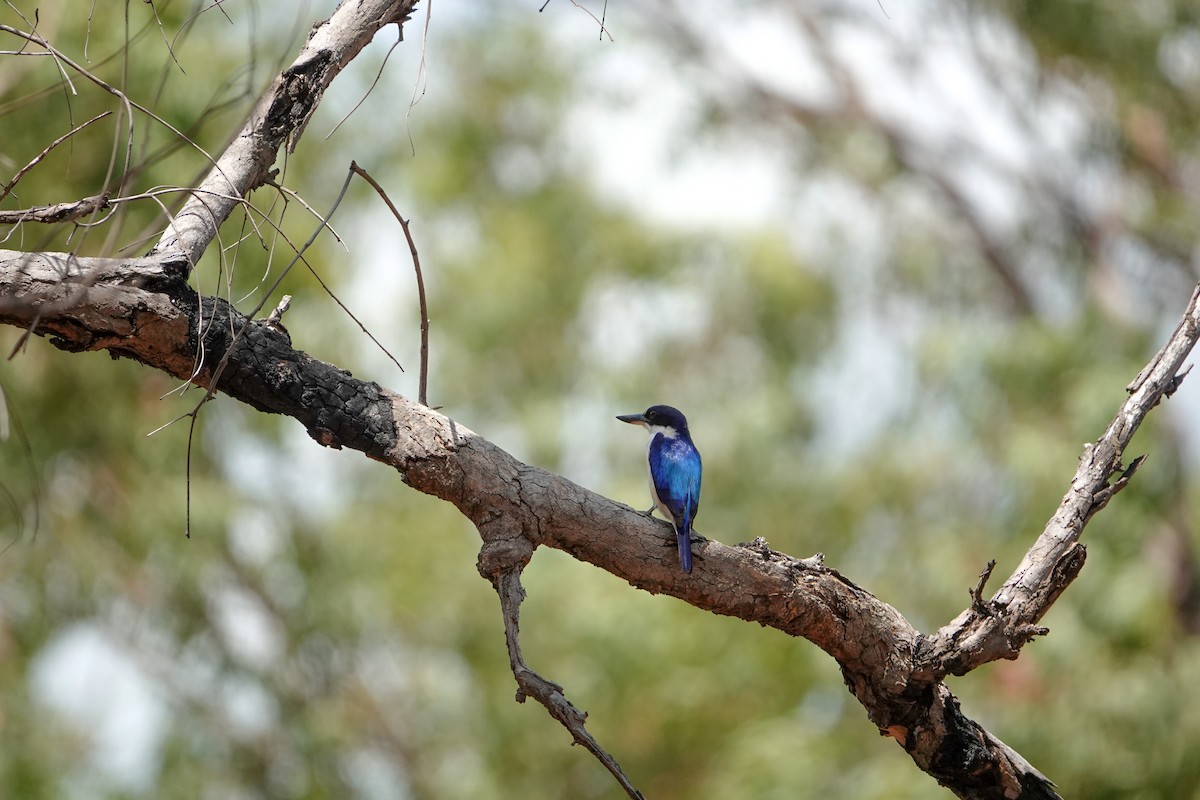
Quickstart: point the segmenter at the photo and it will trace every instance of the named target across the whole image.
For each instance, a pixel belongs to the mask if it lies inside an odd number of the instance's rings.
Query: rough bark
[[[1076,542],[1084,524],[1129,476],[1119,475],[1122,450],[1144,415],[1178,384],[1179,368],[1196,339],[1199,321],[1196,295],[1170,343],[1131,387],[1134,391],[1102,438],[1088,448],[1062,506],[1013,575],[990,602],[977,601],[937,635],[924,637],[894,609],[816,559],[799,560],[772,550],[762,541],[733,546],[705,540],[697,547],[698,569],[683,577],[663,541],[671,535],[668,526],[551,473],[523,463],[465,427],[438,412],[292,348],[286,334],[262,322],[247,319],[221,299],[199,296],[186,282],[183,262],[152,258],[114,260],[0,251],[0,322],[34,329],[65,351],[105,350],[209,387],[217,364],[229,356],[215,389],[262,411],[293,416],[324,446],[353,448],[396,469],[411,487],[451,502],[476,524],[484,541],[479,570],[495,582],[511,566],[513,549],[531,554],[537,546],[551,546],[602,568],[649,592],[674,595],[698,608],[759,623],[811,641],[838,661],[848,686],[882,734],[895,738],[921,768],[964,798],[1054,797],[1050,783],[1020,756],[965,716],[941,678],[949,672],[960,674],[992,659],[1015,657],[1023,643],[1043,629],[1031,628],[1082,566],[1082,546]]]
[[[395,469],[411,487],[451,502],[478,527],[483,542],[478,570],[495,585],[502,601],[513,669],[521,692],[537,698],[586,745],[583,718],[556,686],[527,668],[516,640],[521,570],[539,545],[566,551],[652,593],[670,594],[703,610],[756,622],[811,641],[839,662],[847,686],[882,733],[901,744],[920,768],[963,798],[1053,798],[1052,784],[1019,755],[966,716],[942,679],[998,658],[1014,658],[1029,639],[1046,631],[1036,624],[1083,566],[1084,550],[1078,539],[1086,523],[1129,480],[1137,464],[1122,468],[1123,449],[1146,414],[1178,385],[1180,366],[1198,337],[1197,295],[1170,342],[1130,387],[1131,395],[1104,435],[1088,448],[1062,505],[1011,577],[989,601],[982,598],[982,580],[968,609],[931,637],[919,633],[900,613],[816,558],[802,560],[771,550],[764,540],[733,546],[703,540],[697,547],[697,569],[687,577],[676,568],[670,526],[519,460],[443,414],[295,349],[281,327],[247,318],[222,299],[199,295],[188,283],[189,274],[234,206],[269,177],[280,147],[299,135],[331,79],[383,25],[405,19],[413,3],[367,0],[343,3],[329,20],[316,26],[302,53],[263,96],[241,133],[220,157],[148,257],[125,259],[80,258],[70,254],[0,251],[0,323],[22,327],[70,352],[103,350],[224,393],[261,411],[295,417],[322,446],[352,448]],[[605,763],[632,797],[638,795],[611,758]]]
[[[417,0],[359,0],[341,3],[330,18],[313,26],[307,42],[293,63],[279,75],[259,101],[244,126],[222,154],[162,235],[153,252],[181,254],[190,268],[198,262],[224,220],[251,191],[272,179],[272,168],[279,151],[286,141],[292,150],[332,80],[384,26],[406,22]]]

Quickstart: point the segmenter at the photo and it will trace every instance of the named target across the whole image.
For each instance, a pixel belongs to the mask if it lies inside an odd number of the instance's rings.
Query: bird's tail
[[[678,553],[681,566],[684,573],[691,573],[692,569],[691,528],[690,524],[685,520],[684,524],[677,527],[676,532]]]

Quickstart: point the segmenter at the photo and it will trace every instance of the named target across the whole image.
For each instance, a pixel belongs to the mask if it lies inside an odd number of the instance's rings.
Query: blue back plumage
[[[682,434],[670,439],[662,433],[656,433],[650,443],[648,455],[651,474],[658,502],[671,517],[677,528],[689,531],[698,509],[702,475],[701,457],[689,438]]]
[[[651,436],[647,454],[648,458],[651,490],[655,505],[662,514],[671,520],[676,533],[678,552],[682,569],[686,574],[692,571],[691,533],[693,523],[698,511],[702,472],[701,458],[691,439],[686,419],[682,413],[671,406],[651,406],[645,413],[617,416],[624,422],[639,424],[647,428]]]
[[[691,534],[692,524],[698,511],[702,474],[702,464],[700,456],[685,428],[672,437],[657,432],[651,440],[648,451],[648,458],[653,492],[657,506],[673,523],[676,533],[678,554],[683,572],[690,573],[692,569]]]

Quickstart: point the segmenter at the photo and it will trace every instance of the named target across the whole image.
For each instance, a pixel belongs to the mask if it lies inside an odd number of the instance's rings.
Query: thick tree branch
[[[550,546],[596,565],[649,592],[670,594],[704,610],[754,621],[809,640],[837,659],[847,684],[882,733],[896,739],[920,767],[964,798],[1055,797],[1050,783],[1015,752],[961,713],[953,693],[929,673],[930,643],[896,611],[832,569],[770,550],[761,542],[735,547],[708,540],[699,546],[703,564],[690,576],[682,576],[662,542],[671,535],[668,526],[547,472],[523,463],[444,415],[292,348],[287,336],[266,322],[248,320],[221,299],[198,296],[186,283],[184,264],[156,259],[86,260],[55,254],[0,252],[0,322],[38,329],[60,348],[72,351],[106,349],[206,387],[217,363],[230,357],[216,389],[258,409],[295,417],[321,445],[356,449],[397,469],[409,486],[451,502],[476,524],[485,540],[502,523],[514,547]],[[481,572],[486,571],[487,547],[481,555]],[[1186,328],[1194,343],[1195,325]]]
[[[964,797],[1011,797],[1014,785],[1033,796],[1051,796],[1048,782],[1016,754],[959,712],[955,698],[939,680],[945,673],[962,673],[990,660],[1014,657],[1024,642],[1046,630],[1035,624],[1082,567],[1084,550],[1077,539],[1087,521],[1133,473],[1132,465],[1113,482],[1125,447],[1147,412],[1178,386],[1180,370],[1200,331],[1199,289],[1171,340],[1130,386],[1130,397],[1099,441],[1088,448],[1063,504],[1013,575],[990,601],[978,600],[934,637],[924,638],[900,614],[831,569],[769,550],[761,543],[733,548],[711,540],[701,545],[704,567],[685,580],[664,553],[665,526],[545,471],[523,464],[445,416],[293,349],[286,336],[269,324],[248,320],[219,299],[200,297],[186,284],[184,264],[156,258],[117,260],[0,251],[0,321],[48,334],[55,345],[70,351],[106,349],[207,387],[215,365],[229,352],[229,363],[217,389],[261,410],[293,416],[324,446],[355,448],[396,468],[411,486],[452,502],[484,532],[501,519],[532,546],[551,545],[597,565],[648,591],[672,594],[702,609],[750,620],[808,639],[838,660],[848,686],[882,732],[898,740],[922,768]]]
[[[281,73],[260,100],[244,126],[168,226],[153,252],[182,260],[193,268],[216,235],[219,227],[246,195],[271,179],[272,167],[284,142],[293,149],[326,90],[338,73],[371,41],[377,31],[390,24],[403,24],[412,12],[417,0],[343,0],[330,18],[313,26],[306,44],[291,66]]]
[[[583,714],[567,701],[560,688],[528,669],[516,640],[521,568],[540,544],[566,551],[652,593],[668,593],[704,610],[754,621],[809,640],[838,661],[847,685],[882,733],[897,740],[920,768],[963,798],[1054,798],[1053,785],[1024,759],[966,716],[942,679],[998,658],[1014,658],[1028,639],[1046,631],[1036,624],[1083,566],[1085,550],[1078,540],[1085,523],[1127,483],[1140,461],[1122,468],[1123,451],[1147,412],[1178,387],[1182,362],[1196,342],[1200,323],[1196,294],[1170,343],[1129,387],[1131,396],[1104,435],[1086,451],[1064,502],[1016,571],[989,601],[982,600],[982,578],[967,610],[933,637],[925,637],[895,610],[818,560],[801,561],[769,549],[763,541],[733,547],[709,540],[697,546],[704,559],[690,577],[679,572],[662,540],[672,538],[669,526],[521,461],[434,410],[296,350],[278,322],[250,320],[222,299],[198,295],[186,279],[234,207],[269,178],[280,147],[298,139],[329,83],[381,27],[407,19],[415,0],[365,0],[341,3],[330,19],[315,26],[301,54],[264,95],[243,129],[176,216],[151,255],[140,259],[86,259],[67,254],[0,251],[0,322],[32,330],[66,351],[105,350],[223,393],[264,412],[292,415],[322,446],[354,448],[396,469],[408,485],[452,503],[477,526],[483,539],[479,572],[493,581],[502,602],[511,663],[521,693],[535,697],[608,767],[631,795],[636,793],[612,760],[582,729]]]

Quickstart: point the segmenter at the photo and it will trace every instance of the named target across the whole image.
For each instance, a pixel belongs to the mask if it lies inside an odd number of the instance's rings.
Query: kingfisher
[[[678,553],[682,569],[686,574],[692,572],[691,536],[693,523],[698,510],[702,470],[701,456],[692,441],[684,414],[672,406],[656,405],[639,414],[618,415],[617,420],[643,426],[650,434],[647,456],[648,461],[650,490],[654,505],[647,513],[652,513],[655,508],[672,523],[676,534]]]

